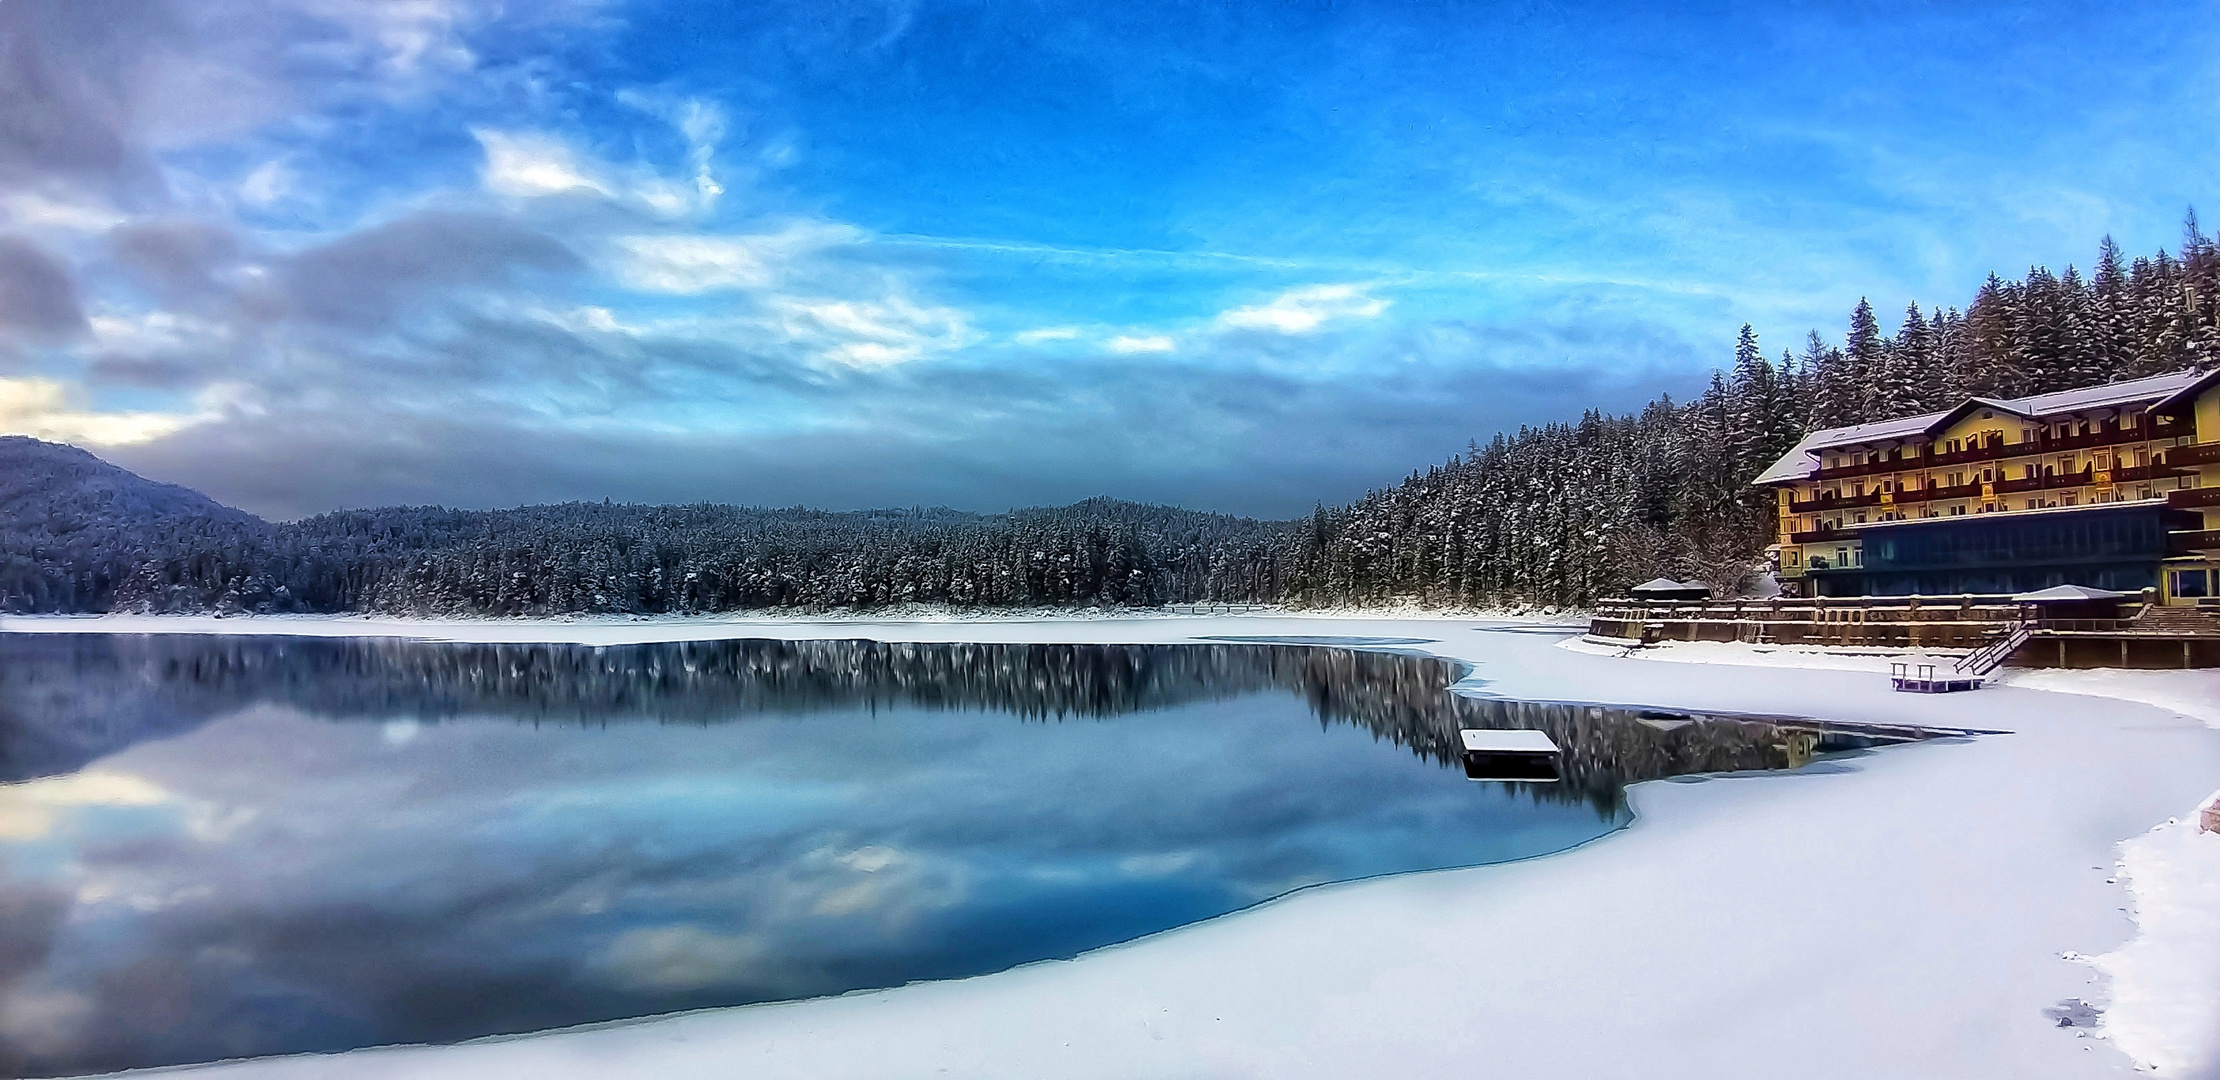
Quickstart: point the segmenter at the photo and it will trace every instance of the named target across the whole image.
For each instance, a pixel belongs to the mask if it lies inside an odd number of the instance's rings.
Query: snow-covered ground
[[[2024,673],[1974,695],[1891,694],[1882,657],[1687,645],[1620,654],[1505,620],[1267,615],[905,621],[397,622],[361,619],[0,618],[0,631],[279,633],[608,644],[707,637],[837,637],[924,641],[1178,642],[1213,637],[1424,639],[1417,649],[1472,662],[1468,691],[1482,694],[2011,729],[2015,734],[1889,749],[1792,773],[1638,785],[1632,828],[1576,850],[1526,862],[1315,888],[1233,915],[1087,955],[973,979],[465,1044],[232,1063],[196,1071],[222,1077],[1083,1077],[1352,1076],[1964,1078],[2113,1076],[2220,1077],[2220,834],[2196,832],[2195,808],[2220,782],[2220,733],[2199,722],[2220,690],[2211,673]]]

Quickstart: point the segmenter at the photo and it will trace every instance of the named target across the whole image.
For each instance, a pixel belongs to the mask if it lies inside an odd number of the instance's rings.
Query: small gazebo
[[[1706,586],[1694,583],[1677,582],[1666,578],[1660,577],[1631,588],[1628,592],[1633,599],[1648,601],[1705,601],[1711,599],[1711,590]]]
[[[2125,599],[2127,594],[2077,585],[2065,584],[2032,592],[2017,594],[2011,598],[2014,603],[2036,607],[2043,619],[2118,619],[2120,602]]]

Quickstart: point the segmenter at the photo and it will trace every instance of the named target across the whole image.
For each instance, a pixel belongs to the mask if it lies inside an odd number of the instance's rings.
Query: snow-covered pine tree
[[[1885,387],[1883,344],[1879,323],[1868,300],[1862,297],[1852,313],[1844,347],[1845,373],[1849,386],[1850,405],[1855,416],[1872,417],[1890,408],[1892,396]]]

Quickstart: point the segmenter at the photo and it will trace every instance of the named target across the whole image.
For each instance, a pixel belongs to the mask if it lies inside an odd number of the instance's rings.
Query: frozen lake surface
[[[1001,970],[1185,925],[1321,882],[1517,859],[1576,846],[1626,822],[1625,783],[1687,773],[1800,766],[1820,747],[1810,729],[1749,718],[1455,697],[1456,662],[1317,644],[1055,645],[736,640],[609,646],[170,635],[0,634],[0,1071],[35,1076],[407,1042],[442,1042],[695,1008],[809,997]],[[1541,728],[1565,749],[1559,784],[1471,783],[1458,760],[1458,730]]]

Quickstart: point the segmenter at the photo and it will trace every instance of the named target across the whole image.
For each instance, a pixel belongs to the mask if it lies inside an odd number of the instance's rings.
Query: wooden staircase
[[[1991,673],[2030,639],[2034,624],[2024,620],[2015,623],[1998,639],[1957,660],[1952,666],[1953,671],[1968,676],[1981,677]]]

